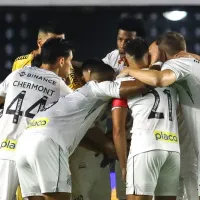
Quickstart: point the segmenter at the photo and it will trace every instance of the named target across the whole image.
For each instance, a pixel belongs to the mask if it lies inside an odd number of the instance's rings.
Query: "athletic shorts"
[[[16,167],[15,161],[8,160],[4,160],[0,159],[0,200],[14,200],[16,195],[17,186],[19,185],[19,182]]]
[[[51,193],[62,192],[71,193],[71,174],[69,168],[68,159],[68,155],[66,155],[58,144],[54,143],[54,141],[47,137],[39,134],[30,134],[28,135],[22,135],[19,139],[16,151],[17,156],[16,160],[16,164],[21,188],[23,197],[34,196],[40,196],[44,193]]]
[[[178,190],[179,179],[180,169],[180,154],[175,152],[171,152],[159,150],[154,150],[156,151],[151,151],[139,154],[135,156],[129,155],[127,163],[127,175],[126,180],[127,178],[126,193],[128,195],[146,195],[153,196],[155,193],[155,196],[177,196]]]
[[[93,152],[81,147],[77,147],[76,149],[70,158],[70,166],[72,177],[72,199],[75,200],[106,200],[110,200],[111,196],[110,180],[109,173],[109,167],[101,168],[100,165],[101,162],[103,157],[104,156],[100,155],[96,157],[94,152]]]

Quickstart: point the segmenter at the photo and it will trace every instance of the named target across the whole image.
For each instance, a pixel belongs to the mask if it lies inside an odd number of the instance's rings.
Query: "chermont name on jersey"
[[[36,90],[40,92],[44,92],[42,93],[49,95],[47,96],[51,96],[53,95],[55,91],[51,89],[49,89],[41,85],[36,84],[27,82],[19,81],[14,81],[13,84],[14,87],[26,88],[27,89]]]

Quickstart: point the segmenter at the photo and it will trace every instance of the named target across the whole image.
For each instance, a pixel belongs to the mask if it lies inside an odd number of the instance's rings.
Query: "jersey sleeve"
[[[108,53],[102,60],[104,63],[109,65],[110,63],[110,61],[111,53]]]
[[[69,86],[68,87],[62,79],[60,82],[60,96],[64,96],[69,94],[73,92],[73,91]]]
[[[107,100],[111,98],[120,98],[120,90],[121,82],[115,82],[107,81],[103,81],[105,82],[98,83],[94,82],[92,89],[96,96],[100,98],[100,99]]]
[[[6,96],[9,85],[10,84],[12,79],[13,79],[13,77],[16,73],[17,72],[12,72],[12,73],[8,75],[6,79],[0,84],[0,96],[5,97]]]
[[[174,72],[176,76],[176,80],[178,81],[183,79],[190,75],[192,71],[192,66],[193,60],[191,59],[183,58],[179,58],[177,59],[173,59],[168,61],[164,63],[161,70],[163,71],[164,70],[168,70],[168,69],[173,71]]]

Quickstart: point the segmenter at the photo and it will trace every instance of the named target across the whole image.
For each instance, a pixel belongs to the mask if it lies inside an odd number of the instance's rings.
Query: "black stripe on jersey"
[[[59,145],[58,156],[58,176],[56,177],[58,177],[56,185],[56,192],[59,192],[58,184],[60,179],[60,161],[61,163],[60,156],[61,158],[60,153],[61,148]]]

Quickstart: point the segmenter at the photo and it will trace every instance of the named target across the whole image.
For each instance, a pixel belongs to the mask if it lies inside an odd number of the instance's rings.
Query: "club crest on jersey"
[[[9,150],[14,151],[16,147],[17,141],[15,140],[11,140],[8,139],[4,140],[1,144],[0,149]]]
[[[159,140],[163,141],[168,142],[178,143],[178,139],[177,134],[176,134],[169,132],[160,131],[156,130],[155,132],[154,130],[154,134],[157,141]]]
[[[48,118],[38,118],[31,120],[27,128],[27,129],[34,128],[40,128],[44,127],[48,124],[49,120]]]

